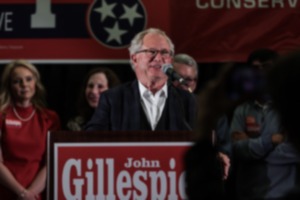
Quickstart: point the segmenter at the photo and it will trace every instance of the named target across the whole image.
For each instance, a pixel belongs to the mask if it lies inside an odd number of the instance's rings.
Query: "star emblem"
[[[110,17],[115,18],[115,14],[113,13],[113,9],[116,5],[116,3],[108,4],[107,4],[105,0],[102,0],[102,6],[94,9],[94,11],[100,13],[101,15],[101,22],[102,22],[108,17]]]
[[[121,41],[121,35],[125,34],[128,31],[120,29],[119,26],[118,22],[116,22],[113,28],[104,28],[109,34],[109,36],[106,42],[108,43],[109,42],[113,40],[116,40],[119,44],[123,43]]]
[[[126,4],[122,4],[123,8],[124,8],[125,12],[121,17],[120,15],[120,19],[127,19],[129,22],[132,27],[135,19],[136,18],[143,18],[143,16],[137,12],[138,4],[136,4],[131,7],[127,6]]]
[[[127,48],[131,41],[134,36],[145,28],[147,23],[147,19],[145,7],[141,0],[128,0],[124,1],[116,0],[94,0],[89,9],[87,20],[88,22],[88,28],[89,32],[94,39],[99,43],[109,48]]]

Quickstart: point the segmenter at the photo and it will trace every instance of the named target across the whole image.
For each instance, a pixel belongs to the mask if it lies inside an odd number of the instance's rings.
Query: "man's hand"
[[[239,131],[234,131],[232,134],[232,139],[233,141],[237,141],[244,140],[249,138],[247,134],[245,132]]]
[[[283,142],[285,138],[283,134],[279,133],[276,133],[272,135],[272,143],[275,145],[277,145]]]
[[[230,166],[230,158],[225,154],[221,152],[219,152],[218,155],[220,159],[223,166],[224,171],[223,172],[223,180],[226,180],[228,178]]]

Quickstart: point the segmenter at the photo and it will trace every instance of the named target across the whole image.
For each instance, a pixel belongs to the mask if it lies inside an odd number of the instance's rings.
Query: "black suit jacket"
[[[85,130],[95,131],[102,130],[144,130],[141,126],[141,112],[145,112],[144,111],[141,105],[141,99],[138,87],[138,82],[136,79],[135,81],[123,84],[115,88],[110,89],[102,93],[98,106],[91,119],[86,125]],[[196,114],[196,105],[195,96],[183,90],[173,87],[172,84],[168,84],[168,97],[165,106],[168,106],[167,112],[168,125],[164,127],[167,130],[190,130],[189,127],[193,127]]]

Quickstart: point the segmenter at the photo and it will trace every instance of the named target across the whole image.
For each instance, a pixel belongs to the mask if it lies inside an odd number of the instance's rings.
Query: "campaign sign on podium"
[[[59,200],[127,200],[136,199],[175,200],[186,199],[185,184],[185,175],[183,163],[183,157],[186,151],[192,144],[190,137],[190,133],[186,132],[109,132],[80,132],[76,133],[72,132],[50,132],[48,142],[49,147],[48,158],[49,165],[48,178],[48,199]]]

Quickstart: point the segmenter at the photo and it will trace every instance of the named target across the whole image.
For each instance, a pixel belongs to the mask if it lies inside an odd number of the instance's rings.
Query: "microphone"
[[[180,84],[187,85],[187,83],[184,78],[183,78],[176,72],[175,71],[173,68],[172,64],[165,64],[163,65],[162,66],[162,71],[171,78],[172,81],[177,80]]]

